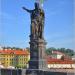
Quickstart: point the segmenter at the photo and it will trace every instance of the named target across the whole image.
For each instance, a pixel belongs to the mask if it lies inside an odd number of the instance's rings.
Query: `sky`
[[[35,8],[34,7],[35,0],[0,0],[0,5],[1,3],[0,10],[0,45],[3,46],[17,47],[24,48],[29,47],[29,42],[30,37],[29,39],[30,32],[30,14],[22,9],[23,5],[24,6],[29,9],[31,10]],[[43,7],[45,14],[45,18],[44,33],[44,37],[47,43],[47,47],[50,47],[61,48],[61,47],[73,49],[75,50],[75,45],[74,47],[75,43],[74,30],[74,21],[73,23],[74,19],[73,18],[74,14],[73,12],[74,8],[73,3],[74,5],[74,0],[46,0],[44,3]]]

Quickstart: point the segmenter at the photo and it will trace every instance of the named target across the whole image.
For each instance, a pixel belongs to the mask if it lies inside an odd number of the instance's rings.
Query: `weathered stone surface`
[[[34,75],[32,74],[36,75],[40,74],[39,75],[41,74],[42,75],[43,71],[42,70],[47,68],[45,56],[46,43],[44,39],[43,32],[44,34],[44,23],[45,15],[43,9],[42,10],[39,6],[39,3],[35,3],[35,9],[31,10],[29,10],[24,7],[22,8],[31,14],[31,21],[30,30],[31,28],[30,37],[30,43],[29,41],[30,47],[30,56],[29,67],[27,71],[26,72],[27,75]]]
[[[0,75],[71,75],[75,75],[75,72],[70,72],[72,73],[68,72],[55,72],[45,71],[32,69],[27,69],[29,70],[23,69],[0,69]],[[28,74],[26,74],[26,73],[27,73]]]

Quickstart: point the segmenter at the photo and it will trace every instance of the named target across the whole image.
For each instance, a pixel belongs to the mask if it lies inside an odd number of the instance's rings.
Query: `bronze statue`
[[[35,9],[33,10],[26,9],[24,6],[23,9],[30,13],[31,17],[31,35],[36,36],[38,38],[43,38],[44,26],[44,20],[45,18],[44,11],[39,7],[39,3],[35,3]]]

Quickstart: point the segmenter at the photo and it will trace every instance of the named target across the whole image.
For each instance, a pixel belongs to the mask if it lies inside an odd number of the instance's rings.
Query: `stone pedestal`
[[[30,56],[29,67],[26,72],[27,75],[43,75],[43,69],[44,71],[47,67],[46,60],[45,50],[46,48],[46,43],[44,39],[35,39],[30,36],[30,43],[29,41],[30,45]]]
[[[46,43],[45,40],[41,39],[33,39],[35,40],[31,40],[30,45],[30,57],[29,68],[32,69],[43,69],[44,67],[44,70],[46,66],[46,62],[45,55],[46,57],[45,53],[46,45],[45,47]]]

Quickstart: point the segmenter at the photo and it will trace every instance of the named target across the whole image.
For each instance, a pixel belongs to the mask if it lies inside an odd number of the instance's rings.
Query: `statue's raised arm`
[[[23,9],[30,13],[33,11],[31,10],[30,10],[24,7],[22,7]]]

